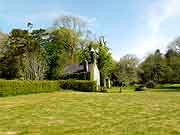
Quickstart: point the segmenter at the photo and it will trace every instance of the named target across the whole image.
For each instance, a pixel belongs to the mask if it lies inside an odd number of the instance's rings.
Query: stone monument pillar
[[[98,91],[100,88],[100,73],[96,63],[97,63],[96,58],[96,51],[95,53],[94,49],[91,49],[90,55],[91,59],[91,67],[90,76],[90,80],[92,80],[96,81],[97,85],[96,86]]]

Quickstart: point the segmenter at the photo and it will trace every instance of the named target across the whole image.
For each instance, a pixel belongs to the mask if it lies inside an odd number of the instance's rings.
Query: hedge
[[[0,80],[0,97],[10,96],[21,95],[36,93],[38,93],[51,92],[60,90],[59,83],[58,81],[31,81],[27,80],[29,81],[19,80]]]
[[[68,80],[50,81],[39,81],[19,80],[0,80],[0,97],[10,96],[21,95],[37,93],[41,93],[58,91],[62,89],[68,89],[87,92],[92,92],[96,90],[96,82],[94,81],[76,80]]]
[[[61,80],[59,81],[60,83],[60,87],[63,89],[70,89],[79,91],[88,92],[92,92],[96,91],[96,81],[79,80]]]

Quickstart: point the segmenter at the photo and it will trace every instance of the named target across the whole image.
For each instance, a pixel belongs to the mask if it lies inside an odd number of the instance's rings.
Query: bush
[[[88,92],[92,92],[96,91],[96,82],[94,81],[80,80],[62,80],[58,81],[60,82],[60,87],[63,89],[70,89],[79,91]]]
[[[144,85],[140,84],[139,85],[135,85],[135,91],[144,91],[145,89]]]
[[[0,97],[11,96],[27,94],[35,93],[50,92],[56,91],[60,90],[59,83],[58,81],[30,81],[14,80],[0,80]]]
[[[154,88],[155,86],[155,85],[154,81],[150,81],[146,83],[146,88]]]
[[[95,81],[75,80],[69,80],[51,81],[38,81],[12,80],[0,80],[0,97],[10,96],[21,95],[36,93],[52,92],[61,90],[62,89],[69,89],[86,92],[91,92],[96,91],[96,83]]]

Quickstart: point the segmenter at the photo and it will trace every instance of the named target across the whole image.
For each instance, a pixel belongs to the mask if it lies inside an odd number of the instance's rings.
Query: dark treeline
[[[0,78],[7,79],[37,80],[55,80],[60,78],[63,74],[64,66],[67,64],[79,63],[85,59],[90,61],[90,57],[89,54],[92,47],[96,51],[97,55],[97,61],[99,69],[101,73],[102,79],[108,76],[112,78],[111,79],[114,85],[117,85],[121,83],[129,84],[140,83],[146,83],[150,81],[157,83],[180,83],[180,37],[168,45],[166,52],[162,54],[160,50],[157,50],[153,53],[148,55],[145,59],[140,61],[136,56],[132,55],[127,55],[123,57],[117,62],[113,60],[105,38],[103,36],[95,37],[92,33],[88,28],[86,22],[79,17],[69,16],[63,16],[55,20],[54,27],[47,29],[33,29],[33,24],[28,23],[26,30],[22,29],[13,29],[10,33],[6,34],[0,33]]]
[[[139,66],[139,73],[138,71],[141,80],[139,81],[143,82],[146,82],[150,80],[151,80],[157,83],[180,83],[180,49],[179,51],[180,45],[180,38],[177,38],[176,40],[171,43],[170,44],[167,49],[167,50],[164,55],[159,51],[161,50],[156,50],[154,53],[149,55]]]

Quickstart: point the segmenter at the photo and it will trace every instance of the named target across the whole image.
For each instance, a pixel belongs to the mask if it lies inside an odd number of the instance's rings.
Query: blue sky
[[[112,1],[106,0],[28,0],[30,1],[22,0],[0,0],[0,29],[4,32],[9,32],[13,28],[26,28],[26,22],[31,21],[35,27],[42,27],[44,28],[52,26],[53,22],[58,16],[65,15],[72,15],[79,16],[86,20],[92,30],[99,35],[103,35],[105,36],[110,48],[112,49],[113,57],[117,60],[121,57],[126,54],[134,54],[141,58],[145,56],[149,53],[158,48],[162,49],[164,51],[168,43],[178,36],[180,35],[180,31],[179,27],[180,21],[180,0],[110,0]]]

